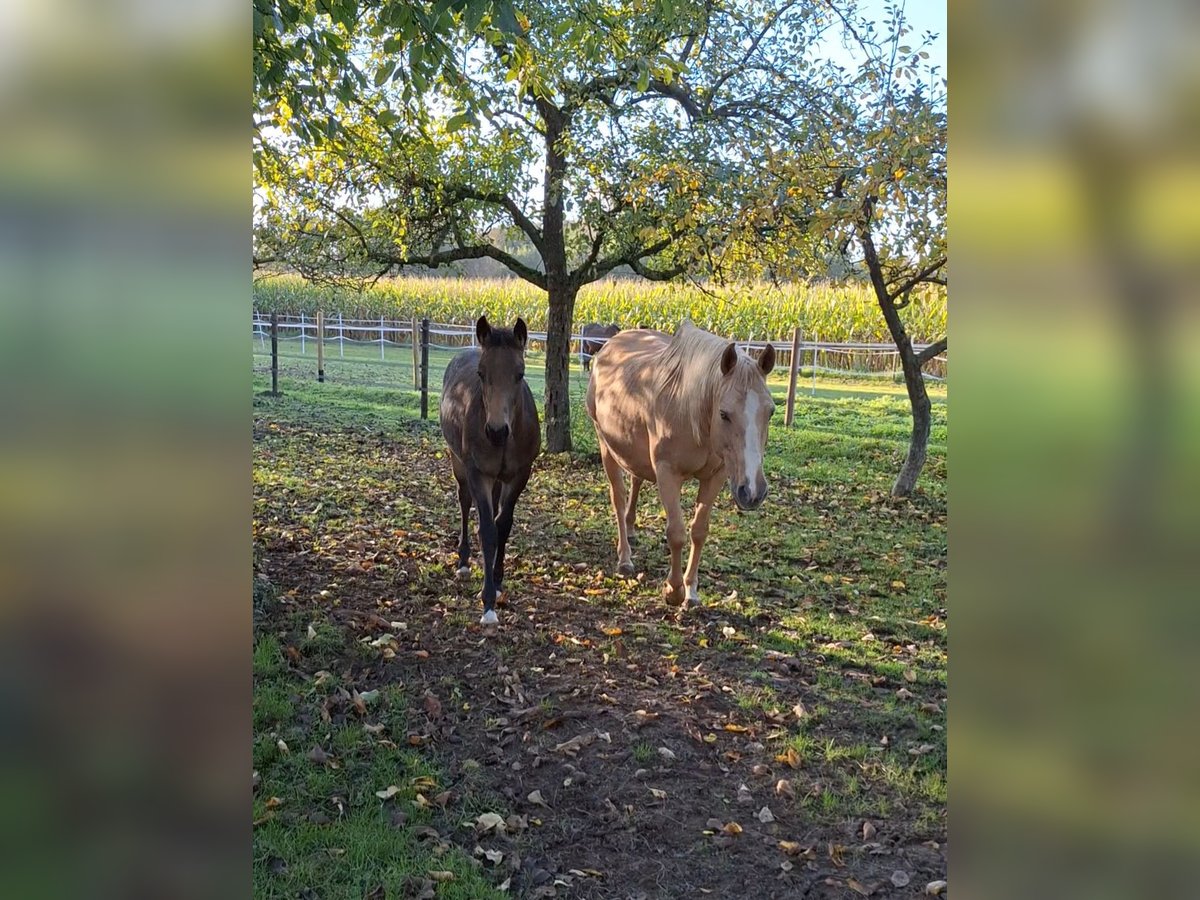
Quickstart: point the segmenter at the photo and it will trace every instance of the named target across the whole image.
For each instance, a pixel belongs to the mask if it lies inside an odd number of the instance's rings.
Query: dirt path
[[[931,735],[928,716],[944,722],[944,676],[903,678],[846,662],[826,640],[781,646],[777,635],[805,598],[707,604],[679,620],[656,600],[661,538],[652,519],[638,541],[648,572],[642,581],[615,579],[604,573],[611,554],[608,530],[559,530],[563,497],[536,494],[518,511],[509,583],[514,595],[497,634],[487,635],[478,627],[478,574],[460,583],[453,579],[452,493],[426,432],[415,430],[413,439],[304,429],[260,421],[256,455],[277,483],[257,489],[256,532],[261,571],[282,595],[269,623],[289,643],[292,666],[312,677],[318,667],[299,650],[304,622],[325,621],[343,628],[349,648],[336,667],[358,691],[403,683],[413,703],[406,734],[390,736],[433,753],[452,782],[438,828],[469,851],[499,849],[505,854],[497,876],[516,897],[902,897],[922,895],[927,884],[946,877],[944,811],[885,767],[900,744],[945,753],[919,741]],[[539,477],[583,480],[601,496],[599,475],[568,461],[547,461]],[[463,825],[489,809],[508,817],[502,832],[479,833]],[[403,490],[378,491],[390,474],[403,473]],[[880,619],[871,640],[886,639],[890,622]],[[808,735],[808,752],[797,752],[797,735]]]

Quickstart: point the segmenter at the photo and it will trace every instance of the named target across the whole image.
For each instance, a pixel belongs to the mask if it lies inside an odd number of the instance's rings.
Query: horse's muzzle
[[[510,431],[508,424],[503,425],[499,428],[494,428],[489,424],[485,424],[485,433],[490,442],[496,446],[502,446],[508,438]]]
[[[757,509],[763,502],[767,494],[767,488],[764,483],[761,492],[755,493],[749,484],[740,485],[733,489],[732,493],[736,504],[741,510],[750,511]]]

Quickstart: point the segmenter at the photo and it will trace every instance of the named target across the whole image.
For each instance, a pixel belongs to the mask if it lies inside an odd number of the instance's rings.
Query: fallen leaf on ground
[[[424,697],[424,708],[428,716],[433,719],[441,718],[442,713],[442,705],[439,699],[433,693],[427,692]]]
[[[435,870],[427,872],[427,875],[436,882],[450,882],[456,880],[456,875],[450,871]]]
[[[779,779],[775,785],[775,791],[777,795],[786,797],[792,799],[795,797],[794,788],[792,782],[787,779]]]
[[[943,880],[936,880],[928,883],[925,889],[925,893],[928,895],[937,896],[944,892],[947,886],[947,881]]]
[[[872,893],[872,889],[868,888],[853,878],[849,878],[847,881],[847,886],[857,893],[863,896],[868,896]]]
[[[864,841],[870,841],[876,834],[876,827],[869,821],[864,821],[862,827],[862,836]]]
[[[562,752],[573,756],[585,747],[592,743],[595,739],[595,735],[591,733],[585,733],[558,744],[552,749],[556,752]]]
[[[283,799],[277,796],[271,796],[265,803],[265,809],[273,809],[278,807],[285,803]]]
[[[493,830],[503,833],[506,829],[505,821],[503,817],[496,813],[489,812],[479,815],[474,821],[476,829],[485,832]]]
[[[537,805],[548,806],[544,800],[540,791],[541,790],[534,790],[527,797],[528,802]]]
[[[399,792],[401,789],[395,785],[391,785],[385,789],[376,792],[376,796],[382,799],[389,799]]]
[[[666,791],[654,788],[650,788],[650,791],[653,796],[658,799],[665,799],[667,795]]]
[[[739,724],[729,723],[724,726],[724,730],[736,733],[745,733],[749,731],[747,727]]]
[[[758,812],[757,817],[760,822],[764,824],[768,824],[775,821],[775,817],[769,807],[765,806]]]
[[[793,748],[788,748],[787,752],[777,755],[775,758],[776,761],[787,765],[793,769],[799,768],[801,760],[797,751]]]
[[[673,761],[677,758],[675,753],[667,747],[659,747],[657,752],[664,760]]]
[[[743,828],[735,821],[731,821],[723,826],[721,830],[728,835],[736,835],[743,832]]]

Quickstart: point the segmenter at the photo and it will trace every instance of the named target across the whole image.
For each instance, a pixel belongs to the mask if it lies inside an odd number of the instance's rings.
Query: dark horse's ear
[[[776,359],[776,354],[773,345],[768,344],[758,357],[758,365],[764,377],[768,375],[773,370]]]
[[[476,327],[476,335],[479,345],[483,346],[491,332],[491,328],[485,316],[481,316],[477,322]]]
[[[519,317],[516,322],[513,329],[514,336],[523,351],[526,345],[528,333],[526,324],[523,319]]]
[[[732,372],[736,365],[737,359],[737,349],[735,344],[731,342],[727,346],[721,357],[721,368],[722,374],[727,376]]]

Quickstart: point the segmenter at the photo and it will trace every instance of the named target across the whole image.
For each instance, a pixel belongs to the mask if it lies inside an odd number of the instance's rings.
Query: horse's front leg
[[[469,479],[469,484],[479,517],[479,531],[484,567],[484,584],[482,594],[484,613],[480,624],[493,625],[498,624],[498,618],[494,610],[495,600],[497,592],[494,576],[498,544],[498,530],[492,503],[493,479],[487,478],[476,471],[471,471]]]
[[[499,511],[497,517],[498,543],[494,568],[494,579],[497,592],[502,595],[507,541],[511,532],[516,504],[527,483],[530,473],[526,472],[507,484],[500,495]]]
[[[456,573],[458,577],[467,577],[470,573],[470,538],[469,534],[471,499],[471,492],[466,479],[458,476],[456,471],[456,477],[461,516],[458,552],[460,565]]]
[[[670,552],[670,569],[666,585],[663,590],[664,599],[677,606],[682,606],[686,601],[681,561],[685,532],[685,528],[681,504],[682,478],[673,471],[660,471],[656,473],[659,496],[667,516],[667,535]]]
[[[686,600],[689,604],[699,603],[698,586],[698,571],[701,552],[708,533],[712,505],[723,486],[725,475],[721,474],[701,481],[697,496],[696,506],[690,528],[691,545],[688,566],[684,577],[686,588]]]

